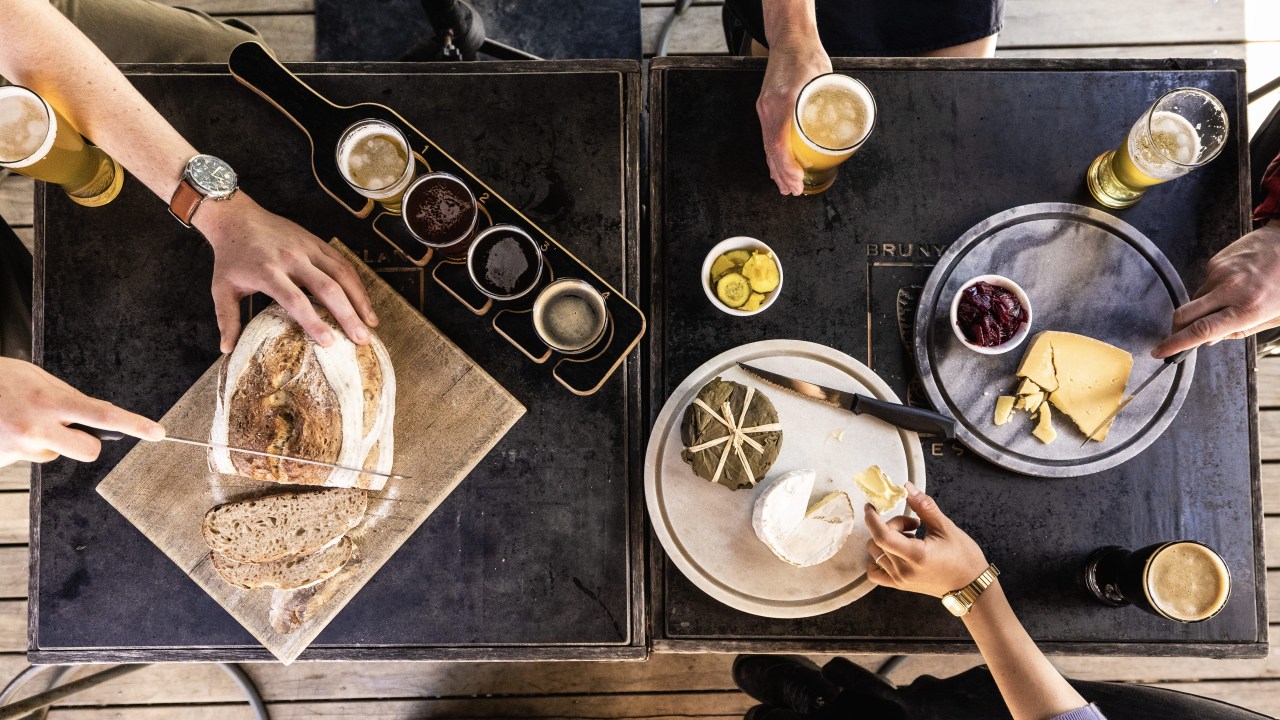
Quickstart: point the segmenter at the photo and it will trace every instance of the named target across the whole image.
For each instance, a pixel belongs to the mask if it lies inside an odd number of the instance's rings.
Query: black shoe
[[[806,716],[802,714],[789,710],[773,707],[766,705],[758,705],[749,709],[742,720],[806,720]]]
[[[841,704],[856,707],[859,712],[858,717],[874,718],[878,720],[898,720],[906,717],[906,713],[901,703],[896,686],[883,676],[861,667],[843,657],[837,657],[828,662],[821,671],[825,680],[839,687]]]
[[[818,710],[836,697],[840,689],[826,680],[816,664],[802,656],[761,655],[740,655],[734,661],[732,671],[733,679],[739,688],[756,700],[774,708],[805,714]]]

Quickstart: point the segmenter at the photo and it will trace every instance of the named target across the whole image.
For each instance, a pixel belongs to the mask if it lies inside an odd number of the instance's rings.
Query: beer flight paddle
[[[386,270],[422,269],[474,316],[491,316],[491,326],[530,361],[550,367],[552,376],[573,394],[590,395],[599,390],[637,346],[647,327],[643,312],[584,263],[398,113],[384,105],[366,102],[342,107],[327,100],[285,68],[258,43],[244,43],[233,50],[227,63],[232,76],[278,109],[301,129],[310,143],[313,174],[324,192],[358,219],[368,222],[371,230],[403,264]],[[407,140],[420,181],[423,175],[448,176],[465,184],[476,204],[477,219],[469,249],[500,253],[495,257],[468,257],[453,243],[432,244],[421,239],[422,230],[353,187],[340,169],[337,148],[350,127],[368,120],[391,126]],[[556,303],[561,308],[587,307],[586,300],[603,299],[605,325],[594,345],[571,351],[572,344],[553,347],[543,340],[533,318],[536,298],[554,282],[568,279],[580,281],[576,291],[584,303]],[[500,272],[488,278],[484,267],[501,265],[502,252],[518,251],[531,266],[536,262],[539,271],[522,293],[504,292]],[[500,247],[481,246],[478,238],[507,239]],[[415,184],[410,182],[404,200],[413,200]],[[396,204],[394,198],[380,202]]]

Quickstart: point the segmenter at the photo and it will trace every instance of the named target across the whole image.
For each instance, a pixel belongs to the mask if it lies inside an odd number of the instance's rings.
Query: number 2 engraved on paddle
[[[490,194],[487,192],[483,192],[477,200],[477,203],[482,204],[486,202],[490,198]]]

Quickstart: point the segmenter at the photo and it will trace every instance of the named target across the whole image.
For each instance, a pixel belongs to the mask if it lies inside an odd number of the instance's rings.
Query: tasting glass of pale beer
[[[1087,174],[1087,185],[1097,201],[1108,208],[1122,209],[1134,205],[1149,187],[1180,177],[1214,159],[1227,142],[1229,125],[1225,109],[1213,95],[1195,88],[1178,88],[1164,95],[1138,119],[1119,148],[1102,154],[1091,165]]]
[[[1112,606],[1132,605],[1160,617],[1183,623],[1203,622],[1217,615],[1227,603],[1231,590],[1231,574],[1225,562],[1212,548],[1193,541],[1173,541],[1153,544],[1135,551],[1115,546],[1100,548],[1086,560],[1083,575],[1083,582],[1087,591],[1100,603]]]
[[[380,120],[368,119],[352,124],[339,139],[336,153],[339,170],[350,186],[363,196],[378,201],[389,213],[400,214],[402,195],[414,177],[414,158],[406,138],[396,126]]]
[[[865,141],[876,123],[876,106],[873,96],[862,82],[841,74],[830,73],[816,76],[800,91],[794,112],[789,141],[792,156],[804,171],[804,195],[821,193],[830,187],[838,174],[838,166],[851,156]]]
[[[42,181],[57,184],[78,204],[91,207],[105,205],[118,195],[123,185],[124,171],[116,161],[99,148],[88,144],[63,115],[33,91],[20,86],[0,86],[0,166]]]

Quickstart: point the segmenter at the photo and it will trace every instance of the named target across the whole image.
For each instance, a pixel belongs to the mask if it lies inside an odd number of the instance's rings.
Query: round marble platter
[[[1031,435],[1035,419],[1019,410],[1007,424],[996,427],[992,419],[997,396],[1014,394],[1018,381],[1014,373],[1036,333],[1047,330],[1065,331],[1093,337],[1128,351],[1134,360],[1127,388],[1130,393],[1163,364],[1150,356],[1150,350],[1169,333],[1173,310],[1189,298],[1181,279],[1162,252],[1137,229],[1107,213],[1075,204],[1041,203],[1013,208],[981,221],[953,243],[934,268],[922,292],[914,330],[915,359],[925,390],[937,410],[956,419],[957,438],[981,457],[1015,472],[1044,477],[1076,477],[1117,466],[1147,448],[1174,419],[1192,383],[1196,355],[1167,370],[1118,414],[1106,439],[1082,446],[1086,434],[1060,412],[1052,416],[1058,439],[1047,445]],[[965,348],[950,327],[950,305],[956,292],[968,280],[982,274],[1000,274],[1015,281],[1029,294],[1034,323],[1024,344],[1002,355],[983,355]]]
[[[729,606],[748,613],[775,618],[809,617],[838,609],[862,597],[874,587],[866,578],[868,533],[860,518],[866,499],[852,479],[872,464],[879,465],[896,485],[911,481],[923,491],[925,487],[925,464],[917,434],[790,393],[762,381],[737,367],[737,361],[828,386],[899,403],[893,391],[870,369],[842,352],[814,343],[791,340],[769,340],[743,345],[714,357],[689,375],[670,396],[658,417],[649,440],[644,469],[646,499],[652,527],[671,561],[701,590]],[[777,461],[755,488],[734,491],[699,478],[681,458],[680,428],[685,411],[705,384],[717,377],[751,386],[768,397],[778,411],[783,437]],[[831,561],[799,569],[776,557],[756,536],[752,526],[753,503],[765,487],[784,473],[806,467],[817,473],[811,504],[833,490],[847,491],[854,505],[856,526],[847,542]],[[904,501],[885,517],[911,514]]]

